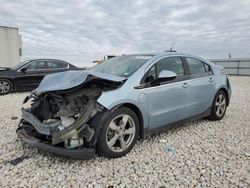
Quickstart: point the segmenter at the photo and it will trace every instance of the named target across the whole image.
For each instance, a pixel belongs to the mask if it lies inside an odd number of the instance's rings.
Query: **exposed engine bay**
[[[27,131],[28,129],[28,134],[51,145],[58,146],[69,149],[79,148],[88,146],[88,144],[92,139],[96,130],[88,124],[91,118],[102,111],[105,108],[96,102],[99,96],[106,91],[118,88],[123,82],[116,82],[97,78],[91,75],[84,83],[76,87],[66,90],[49,91],[38,95],[34,93],[25,99],[24,103],[30,102],[30,108],[22,108],[22,119],[20,123],[22,129],[24,126]]]

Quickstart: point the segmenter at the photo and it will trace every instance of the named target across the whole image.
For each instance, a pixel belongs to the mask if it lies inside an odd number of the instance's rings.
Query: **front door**
[[[22,67],[22,69],[25,68],[25,71],[22,72],[22,70],[17,70],[17,75],[15,79],[16,87],[17,90],[28,90],[35,89],[39,84],[43,78],[47,73],[46,71],[47,67],[47,62],[42,60],[37,60],[30,63],[24,67]]]
[[[143,81],[145,85],[150,85],[140,91],[146,96],[149,116],[149,128],[152,129],[158,128],[171,123],[187,118],[189,115],[189,107],[190,93],[190,89],[186,81],[186,77],[182,60],[180,57],[167,57],[161,59],[153,65],[150,69],[146,74]],[[158,77],[161,70],[169,70],[174,72],[178,75],[175,79],[167,81],[159,81]]]

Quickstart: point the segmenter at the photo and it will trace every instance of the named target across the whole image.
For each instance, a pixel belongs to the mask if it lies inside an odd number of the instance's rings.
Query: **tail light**
[[[224,75],[226,75],[227,74],[225,69],[223,67],[221,70],[221,74]]]

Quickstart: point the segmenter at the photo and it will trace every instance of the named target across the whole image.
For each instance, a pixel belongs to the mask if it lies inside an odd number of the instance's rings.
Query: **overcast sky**
[[[69,61],[75,64],[89,66],[93,60],[100,58],[107,54],[115,54],[145,52],[158,52],[171,49],[170,48],[174,42],[176,51],[199,55],[207,58],[228,57],[228,53],[232,53],[232,57],[250,57],[250,0],[185,0],[187,1],[167,0],[158,1],[152,0],[126,0],[122,1],[112,0],[53,0],[49,1],[41,0],[0,0],[0,25],[18,27],[23,40],[23,59],[34,58],[58,58]]]

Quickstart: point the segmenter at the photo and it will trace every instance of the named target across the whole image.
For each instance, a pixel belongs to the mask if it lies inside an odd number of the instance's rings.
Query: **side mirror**
[[[167,81],[175,79],[177,76],[177,74],[175,72],[167,70],[162,70],[159,74],[158,78],[160,82],[161,81]]]
[[[21,71],[22,73],[26,73],[27,69],[28,68],[22,68]]]

